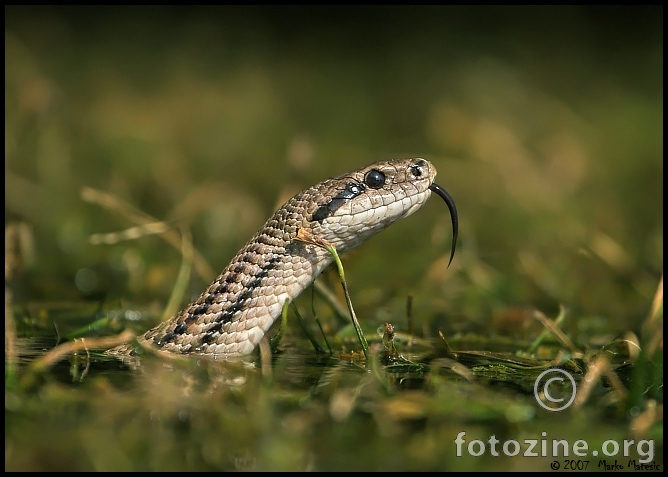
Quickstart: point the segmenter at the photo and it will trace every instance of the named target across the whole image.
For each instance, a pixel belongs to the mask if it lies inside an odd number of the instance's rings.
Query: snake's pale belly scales
[[[294,300],[332,261],[331,255],[320,246],[297,239],[298,232],[333,245],[340,254],[362,243],[394,222],[413,213],[428,200],[436,172],[434,166],[423,158],[379,162],[349,173],[323,181],[299,193],[280,208],[233,258],[231,262],[209,287],[193,302],[173,317],[145,333],[140,339],[141,344],[172,352],[220,357],[246,355],[252,352],[280,314],[285,303]]]

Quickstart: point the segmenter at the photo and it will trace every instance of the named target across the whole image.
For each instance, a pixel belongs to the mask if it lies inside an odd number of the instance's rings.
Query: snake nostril
[[[428,168],[427,164],[429,164],[425,160],[420,158],[415,160],[414,164],[410,166],[410,171],[413,176],[417,178],[423,176],[425,173],[425,168]]]

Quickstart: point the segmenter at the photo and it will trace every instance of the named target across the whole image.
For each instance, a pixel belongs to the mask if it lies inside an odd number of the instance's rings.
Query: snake
[[[359,245],[397,221],[414,213],[426,203],[432,192],[440,196],[449,207],[453,233],[449,265],[454,256],[458,233],[458,217],[454,201],[446,190],[434,182],[436,170],[432,163],[422,158],[381,161],[323,181],[300,192],[286,202],[235,255],[229,264],[201,295],[172,317],[140,336],[138,340],[142,346],[179,354],[226,358],[251,354],[288,303],[292,302],[333,260],[333,256],[322,244],[332,245],[339,256]],[[305,241],[299,237],[311,237]]]

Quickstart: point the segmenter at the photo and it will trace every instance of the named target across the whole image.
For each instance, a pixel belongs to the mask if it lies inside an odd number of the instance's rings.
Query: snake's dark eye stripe
[[[365,176],[364,181],[367,186],[373,189],[378,189],[382,187],[385,183],[386,178],[384,174],[376,169],[371,169]]]
[[[343,190],[342,190],[327,203],[319,207],[312,216],[312,220],[317,221],[321,221],[335,213],[337,209],[343,205],[349,200],[358,196],[364,192],[366,188],[366,185],[355,182],[348,182]]]

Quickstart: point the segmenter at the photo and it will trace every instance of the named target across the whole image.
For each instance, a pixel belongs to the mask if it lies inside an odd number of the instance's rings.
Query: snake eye
[[[378,189],[382,187],[385,183],[386,178],[384,174],[376,169],[371,169],[365,176],[364,181],[366,185],[373,189]]]
[[[420,177],[423,173],[423,171],[419,164],[418,166],[417,164],[410,167],[411,172],[414,177]]]

